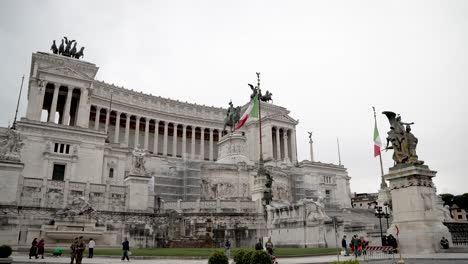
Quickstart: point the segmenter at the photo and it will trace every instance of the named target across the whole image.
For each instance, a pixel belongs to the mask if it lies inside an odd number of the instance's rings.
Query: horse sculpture
[[[224,120],[224,126],[223,131],[226,130],[226,126],[228,126],[230,127],[230,131],[232,134],[233,129],[238,122],[239,122],[240,118],[241,107],[240,106],[236,107],[233,107],[232,102],[229,102],[230,106],[228,109],[226,116]]]

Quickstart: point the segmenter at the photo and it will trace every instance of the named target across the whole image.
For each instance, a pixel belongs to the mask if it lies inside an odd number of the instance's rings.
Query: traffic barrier
[[[362,253],[364,260],[388,260],[388,263],[393,263],[394,263],[395,257],[394,248],[390,246],[367,246]],[[387,262],[378,262],[381,263],[387,263]]]

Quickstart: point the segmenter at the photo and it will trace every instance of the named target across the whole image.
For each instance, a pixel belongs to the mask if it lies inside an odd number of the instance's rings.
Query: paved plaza
[[[441,264],[450,263],[468,263],[468,253],[441,253],[439,254],[430,254],[418,255],[412,254],[404,255],[405,263],[437,263]],[[145,264],[206,264],[208,259],[192,259],[186,258],[182,259],[168,258],[155,258],[147,259],[135,258],[130,261],[131,263]],[[337,260],[337,256],[328,255],[326,256],[300,257],[288,258],[281,258],[277,260],[281,264],[297,264],[320,263],[329,263]],[[43,260],[41,259],[30,259],[25,255],[13,255],[14,263],[36,263],[40,264],[51,263],[70,263],[70,257],[49,257]],[[96,257],[92,259],[84,258],[82,263],[99,264],[108,264],[121,262],[120,257]],[[371,263],[391,263],[393,262],[389,259],[385,261],[381,260],[369,261]],[[354,257],[346,257],[340,256],[340,260],[349,260]],[[365,259],[359,258],[362,262],[367,263],[368,261],[362,261]],[[234,263],[231,258],[230,263]]]

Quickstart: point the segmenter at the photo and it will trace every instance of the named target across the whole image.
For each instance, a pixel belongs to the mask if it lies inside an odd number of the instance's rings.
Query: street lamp
[[[380,230],[381,245],[384,246],[383,239],[382,225],[381,220],[385,213],[382,211],[382,207],[380,206],[376,206],[375,208],[376,212],[375,210],[375,216],[379,218]]]
[[[388,220],[390,216],[390,207],[388,206],[390,206],[386,201],[384,204],[384,217],[386,218],[387,228],[388,230],[389,228],[389,224]]]

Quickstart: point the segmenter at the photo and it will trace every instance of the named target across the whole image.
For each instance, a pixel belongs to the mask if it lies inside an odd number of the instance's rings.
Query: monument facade
[[[77,225],[72,231],[85,230],[102,234],[94,236],[100,244],[119,245],[125,235],[141,246],[155,246],[185,238],[202,239],[208,236],[215,240],[230,236],[235,237],[233,244],[250,246],[264,229],[259,227],[259,219],[264,219],[261,201],[253,196],[260,148],[258,144],[258,123],[255,119],[247,121],[241,130],[232,133],[223,127],[227,109],[202,105],[164,98],[127,89],[95,79],[99,68],[95,64],[81,60],[70,50],[52,47],[53,54],[38,52],[32,55],[27,97],[28,101],[26,116],[17,122],[15,130],[2,128],[0,132],[1,148],[0,176],[2,180],[0,194],[4,225],[0,232],[0,242],[12,244],[28,244],[31,237],[43,235],[50,238],[67,236],[52,232],[88,218],[88,225]],[[286,108],[270,103],[262,103],[263,156],[266,168],[274,179],[272,186],[273,202],[286,205],[306,199],[317,199],[322,196],[324,207],[339,208],[350,207],[349,175],[343,166],[311,161],[297,161],[296,127],[298,123]],[[57,214],[78,200],[88,203],[95,213]],[[247,105],[237,108],[233,113],[245,111]],[[68,44],[72,50],[77,42]],[[34,220],[25,216],[31,214]]]

